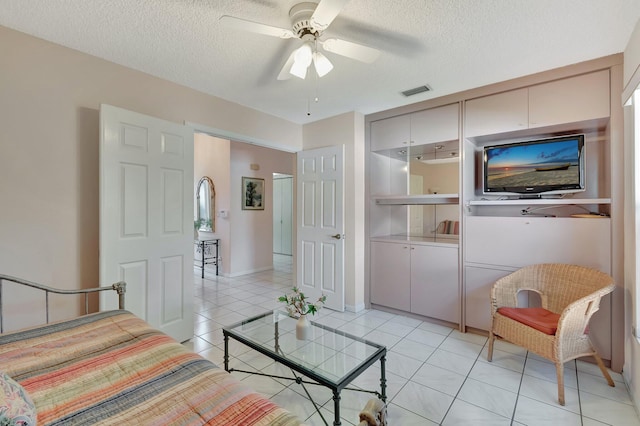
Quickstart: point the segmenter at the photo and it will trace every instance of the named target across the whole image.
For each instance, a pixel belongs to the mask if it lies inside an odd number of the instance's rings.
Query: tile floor
[[[565,407],[558,405],[554,365],[513,345],[497,342],[492,363],[486,362],[487,338],[403,316],[375,310],[340,313],[325,309],[315,316],[315,321],[387,345],[387,368],[388,420],[390,425],[586,425],[640,425],[639,419],[621,375],[611,372],[617,386],[610,388],[595,365],[579,361],[567,363],[565,369]],[[207,273],[204,280],[195,273],[195,337],[185,345],[223,367],[223,341],[222,328],[252,315],[279,307],[277,298],[292,287],[291,265],[289,256],[274,256],[274,270],[232,278],[218,277]],[[246,381],[255,389],[296,414],[308,425],[324,425],[300,386],[290,381],[234,372],[236,376]],[[290,372],[240,343],[230,341],[233,367],[251,371],[258,370],[285,376]],[[371,395],[352,391],[342,391],[341,418],[344,425],[357,424],[358,413]],[[331,392],[321,386],[308,386],[315,401],[322,405],[321,410],[330,425],[333,420]],[[379,363],[370,368],[353,383],[357,388],[379,389]]]

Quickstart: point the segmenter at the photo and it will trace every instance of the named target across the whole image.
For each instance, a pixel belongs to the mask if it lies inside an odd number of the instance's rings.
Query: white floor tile
[[[453,329],[449,327],[437,324],[435,324],[427,322],[422,322],[417,328],[422,330],[429,331],[446,336],[447,336],[455,329]]]
[[[363,336],[367,340],[387,347],[388,349],[391,348],[403,338],[398,336],[379,330],[381,329],[377,329],[371,331]],[[345,328],[341,328],[342,331]]]
[[[483,346],[481,345],[462,340],[457,339],[450,336],[445,339],[439,347],[441,349],[460,355],[470,358],[475,360],[479,355],[483,348]]]
[[[446,335],[436,333],[436,332],[424,330],[420,326],[405,337],[407,339],[421,343],[433,347],[437,347],[446,339]]]
[[[585,391],[580,391],[580,395],[583,415],[590,418],[615,426],[636,426],[640,425],[640,421],[633,405],[622,403],[598,396]]]
[[[574,413],[564,409],[557,405],[546,404],[520,395],[518,398],[514,420],[529,426],[556,426],[560,425],[567,426],[581,426],[582,424],[580,415]]]
[[[388,352],[387,355],[386,371],[396,374],[404,378],[410,379],[416,372],[423,364],[423,362],[414,359],[398,353],[392,352]]]
[[[469,378],[464,383],[460,391],[457,396],[457,400],[461,400],[478,407],[482,407],[483,409],[498,415],[506,419],[510,419],[513,415],[518,394]]]
[[[477,362],[476,363],[469,374],[469,377],[485,383],[493,385],[512,392],[518,392],[519,390],[522,377],[522,374],[489,363]]]
[[[449,337],[454,338],[459,340],[463,340],[468,342],[478,344],[484,346],[488,339],[486,336],[472,333],[463,333],[458,330],[453,330],[449,335]]]
[[[454,399],[453,397],[425,386],[412,382],[408,382],[406,386],[402,388],[392,401],[394,404],[436,423],[440,423],[443,419]]]
[[[535,359],[527,358],[524,374],[546,380],[557,384],[557,377],[556,368],[554,364],[547,362],[539,361]],[[575,364],[572,362],[567,362],[564,366],[564,383],[565,387],[577,389],[577,375],[575,369]]]
[[[581,372],[604,378],[597,364],[579,360],[576,360],[576,364],[578,372]],[[624,379],[622,374],[618,373],[608,369],[608,371],[613,380],[616,382],[624,383]]]
[[[387,406],[387,419],[389,425],[416,426],[426,426],[437,425],[440,423],[433,422],[421,416],[403,408],[395,404],[392,403]]]
[[[427,363],[460,374],[467,375],[475,363],[475,359],[456,354],[442,349],[438,349],[433,352],[433,354],[428,358]]]
[[[377,364],[372,366],[366,370],[352,382],[353,385],[361,389],[381,392],[380,381],[381,378],[380,369]],[[399,391],[407,384],[408,380],[390,372],[386,371],[385,375],[386,383],[386,390],[385,392],[388,400],[392,400]]]
[[[557,382],[553,382],[528,375],[524,375],[521,384],[520,394],[543,403],[553,405],[558,404],[558,389]],[[564,409],[580,414],[580,404],[578,390],[566,386],[564,390],[565,396],[565,404]]]
[[[415,328],[419,326],[423,321],[415,318],[411,318],[406,316],[399,315],[389,320],[391,321],[390,322],[401,324]]]
[[[510,417],[504,417],[475,405],[466,402],[459,399],[456,399],[453,404],[442,423],[443,426],[456,426],[463,425],[486,426],[509,426],[511,422]]]
[[[411,379],[412,381],[444,393],[451,396],[455,396],[460,389],[466,377],[466,376],[428,364],[424,364],[415,374]]]
[[[584,389],[590,393],[616,401],[629,404],[633,403],[626,388],[624,383],[614,382],[615,387],[610,387],[603,375],[597,376],[582,372],[578,372],[578,381],[581,389]]]
[[[404,337],[416,328],[414,327],[396,322],[392,321],[388,321],[377,328],[377,330],[397,336]]]
[[[435,348],[413,341],[406,339],[402,339],[391,348],[391,351],[398,353],[423,362],[427,360],[432,354],[435,350]]]
[[[495,347],[494,348],[491,364],[497,366],[514,371],[518,373],[522,373],[525,364],[526,358],[517,354],[510,352],[500,350]],[[488,349],[486,346],[478,358],[478,361],[489,363],[488,358]]]

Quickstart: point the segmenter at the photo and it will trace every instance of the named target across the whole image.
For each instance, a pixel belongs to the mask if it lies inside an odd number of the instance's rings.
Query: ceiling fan
[[[285,29],[251,21],[226,15],[220,18],[220,23],[228,27],[276,37],[284,39],[297,38],[303,41],[303,45],[292,52],[278,75],[278,80],[286,80],[292,75],[304,79],[312,62],[319,77],[326,75],[334,67],[328,58],[318,50],[318,46],[326,51],[367,63],[373,63],[380,54],[379,50],[356,43],[334,38],[322,39],[324,32],[340,12],[348,0],[322,0],[318,3],[310,2],[304,2],[294,5],[289,12],[292,25],[292,30]]]

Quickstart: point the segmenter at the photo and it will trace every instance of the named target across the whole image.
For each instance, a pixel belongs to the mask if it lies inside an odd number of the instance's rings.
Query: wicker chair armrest
[[[575,301],[570,304],[562,311],[558,324],[557,335],[561,341],[568,340],[582,338],[588,328],[589,322],[593,314],[597,313],[602,298],[613,291],[616,287],[613,283],[601,289]]]

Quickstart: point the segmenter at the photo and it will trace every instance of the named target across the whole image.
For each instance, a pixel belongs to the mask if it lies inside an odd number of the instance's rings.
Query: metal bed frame
[[[3,308],[3,282],[7,281],[37,289],[45,292],[46,318],[46,323],[49,324],[49,293],[70,295],[71,294],[84,294],[85,315],[89,313],[88,294],[111,290],[118,292],[118,309],[125,309],[125,303],[124,297],[126,290],[126,283],[123,281],[117,282],[112,285],[86,289],[68,290],[59,289],[50,287],[40,284],[8,275],[0,274],[0,333],[4,333]]]

